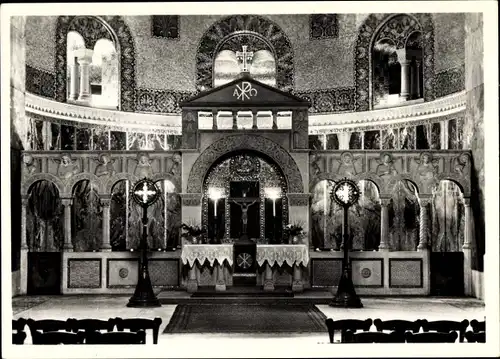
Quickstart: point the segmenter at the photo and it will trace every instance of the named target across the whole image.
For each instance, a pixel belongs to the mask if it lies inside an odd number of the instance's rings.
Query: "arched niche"
[[[83,179],[75,183],[72,189],[71,224],[73,243],[73,248],[75,252],[97,251],[100,250],[102,242],[102,207],[99,192],[99,183],[87,179]]]
[[[268,139],[261,136],[251,135],[235,135],[231,136],[227,136],[213,143],[202,152],[193,165],[190,171],[187,184],[187,193],[202,193],[203,182],[211,166],[222,156],[232,151],[243,150],[255,151],[269,158],[278,165],[284,174],[289,193],[304,193],[304,187],[301,173],[295,161],[287,151],[278,144]]]
[[[214,69],[214,61],[218,52],[225,49],[220,46],[235,35],[248,37],[247,42],[251,43],[253,38],[262,39],[268,46],[275,59],[276,67],[276,86],[283,91],[291,91],[294,87],[294,58],[293,49],[290,41],[287,36],[277,24],[264,17],[256,15],[233,15],[224,18],[216,22],[208,29],[200,40],[196,57],[196,86],[198,91],[203,91],[213,87]]]
[[[372,48],[375,42],[377,35],[385,24],[393,20],[401,22],[405,19],[411,18],[417,22],[422,34],[423,59],[422,63],[423,77],[424,81],[422,90],[425,101],[430,101],[434,99],[434,27],[431,13],[415,13],[413,14],[372,14],[368,15],[359,28],[354,53],[354,72],[356,96],[355,107],[357,111],[368,111],[372,109],[372,83],[373,77],[371,64]],[[410,35],[411,31],[405,34]],[[400,27],[404,29],[405,25]]]
[[[108,39],[114,43],[119,56],[118,67],[119,65],[120,97],[120,110],[130,112],[135,111],[135,90],[136,86],[135,73],[135,49],[134,40],[128,26],[120,16],[59,16],[56,27],[56,70],[55,99],[60,102],[65,102],[67,95],[67,35],[69,31],[75,31],[82,35],[86,48],[93,49],[97,40],[103,38]]]
[[[53,183],[44,179],[33,182],[28,189],[27,194],[28,201],[26,211],[26,237],[29,250],[33,252],[57,252],[61,250],[64,240],[63,215],[63,208],[58,187]]]

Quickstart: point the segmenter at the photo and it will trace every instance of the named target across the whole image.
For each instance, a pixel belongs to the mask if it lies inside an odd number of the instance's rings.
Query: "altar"
[[[225,291],[228,285],[232,285],[235,266],[256,264],[255,276],[259,278],[256,285],[261,285],[265,291],[271,291],[275,289],[275,282],[276,274],[285,267],[292,268],[291,290],[295,292],[300,292],[304,290],[303,272],[307,270],[309,259],[309,253],[308,246],[303,244],[285,245],[275,245],[257,244],[255,258],[243,256],[243,260],[234,261],[234,244],[185,244],[182,250],[181,257],[182,262],[188,269],[188,277],[187,288],[188,292],[196,292],[200,284],[201,271],[207,270],[214,271],[216,291]]]

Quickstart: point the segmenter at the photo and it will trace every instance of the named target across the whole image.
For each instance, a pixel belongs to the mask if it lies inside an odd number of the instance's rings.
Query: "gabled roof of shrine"
[[[265,107],[267,108],[278,107],[288,107],[292,108],[301,107],[311,107],[310,102],[306,100],[263,83],[254,79],[246,74],[226,84],[203,92],[187,100],[180,103],[180,107],[201,108],[205,107],[207,108],[216,107],[227,108],[231,107],[242,108]]]

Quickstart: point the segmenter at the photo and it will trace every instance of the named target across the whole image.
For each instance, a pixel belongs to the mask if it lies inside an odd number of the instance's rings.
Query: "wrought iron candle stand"
[[[160,191],[157,187],[154,182],[146,178],[140,180],[133,186],[132,193],[132,198],[143,208],[142,225],[142,235],[140,244],[141,252],[139,259],[139,264],[138,281],[133,295],[129,300],[127,307],[157,307],[162,306],[153,291],[148,269],[147,246],[147,226],[148,222],[147,211],[148,207],[155,203],[159,197]]]
[[[349,259],[349,248],[348,221],[348,211],[350,207],[358,201],[360,195],[358,186],[354,181],[344,178],[334,185],[331,195],[337,204],[343,207],[343,223],[342,227],[343,243],[343,248],[344,254],[342,264],[342,274],[338,286],[337,293],[329,305],[334,307],[355,308],[359,308],[363,307],[360,299],[357,295],[352,280],[352,271]]]

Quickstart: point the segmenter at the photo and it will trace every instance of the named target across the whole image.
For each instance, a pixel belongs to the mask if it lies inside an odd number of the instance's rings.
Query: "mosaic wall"
[[[165,38],[170,39],[179,39],[179,16],[175,15],[152,15],[151,20],[152,25],[151,32],[153,37]]]
[[[367,48],[375,29],[389,14],[354,15],[350,14],[316,14],[312,16],[305,15],[236,16],[226,18],[219,16],[180,16],[177,24],[178,34],[189,29],[189,36],[184,36],[182,41],[165,41],[164,37],[152,36],[153,24],[152,16],[105,16],[104,18],[116,33],[121,50],[121,106],[124,111],[177,112],[178,102],[186,95],[193,94],[203,86],[211,87],[211,59],[210,55],[217,48],[217,41],[209,38],[210,34],[221,40],[235,29],[251,29],[273,43],[276,51],[278,87],[289,90],[313,100],[312,113],[349,111],[366,109],[369,76]],[[27,48],[26,52],[27,64],[51,73],[58,73],[54,86],[55,98],[62,101],[66,94],[65,50],[65,31],[71,28],[78,29],[87,36],[90,43],[94,37],[101,33],[102,26],[92,26],[96,21],[80,16],[75,23],[72,17],[29,17],[26,28]],[[463,64],[463,23],[461,14],[416,14],[416,18],[425,32],[424,90],[426,100],[434,97],[432,86],[434,60],[439,73]],[[45,90],[34,86],[34,93],[48,95],[51,84]],[[168,28],[175,29],[174,20]],[[314,40],[310,39],[314,31]],[[335,32],[338,37],[331,37]]]
[[[451,68],[440,72],[436,74],[435,87],[435,91],[436,97],[441,97],[449,95],[458,92],[465,90],[465,65],[459,65],[461,66]]]

